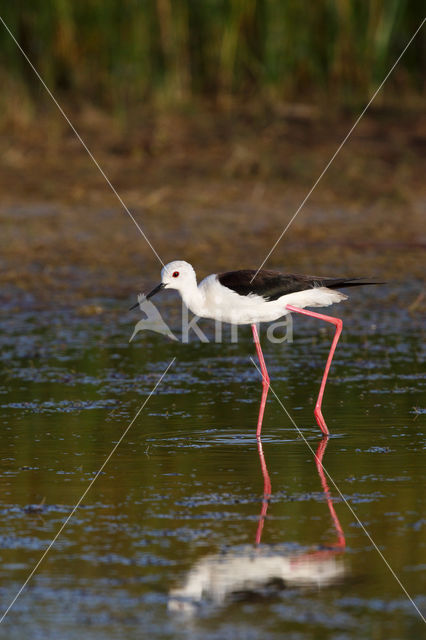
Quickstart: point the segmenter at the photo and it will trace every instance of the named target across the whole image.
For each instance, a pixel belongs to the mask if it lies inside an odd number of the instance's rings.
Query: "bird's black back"
[[[269,270],[261,270],[256,274],[255,270],[248,269],[221,273],[217,275],[220,284],[234,291],[240,295],[246,296],[250,294],[255,294],[263,297],[265,300],[272,301],[277,299],[284,295],[306,290],[317,287],[326,287],[330,289],[337,289],[354,286],[377,284],[382,283],[370,282],[362,282],[363,278],[332,278],[295,274],[283,274]]]

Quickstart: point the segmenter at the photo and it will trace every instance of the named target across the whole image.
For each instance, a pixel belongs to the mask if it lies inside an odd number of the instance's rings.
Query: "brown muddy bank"
[[[101,166],[164,262],[177,258],[191,260],[201,275],[214,270],[259,266],[352,125],[356,116],[324,119],[314,111],[300,107],[278,114],[215,114],[146,115],[123,125],[90,108],[71,115],[73,122]],[[1,130],[0,213],[3,299],[11,301],[30,291],[43,306],[77,298],[91,299],[95,296],[125,297],[158,279],[158,260],[77,139],[55,110],[27,122],[4,122]],[[405,115],[377,111],[365,117],[300,212],[295,221],[268,261],[268,267],[319,274],[372,275],[385,279],[421,279],[424,246],[426,117],[416,110]],[[418,291],[417,284],[413,290],[413,301]]]

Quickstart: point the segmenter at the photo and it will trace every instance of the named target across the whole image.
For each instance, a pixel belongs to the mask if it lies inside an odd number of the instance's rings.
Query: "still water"
[[[2,311],[1,429],[1,606],[4,611],[172,359],[177,358],[38,570],[0,625],[0,638],[85,639],[151,638],[156,639],[339,639],[370,638],[392,640],[423,637],[425,625],[374,545],[376,545],[420,610],[425,614],[426,525],[424,411],[421,407],[421,335],[419,318],[391,306],[384,309],[371,291],[362,311],[359,293],[335,311],[345,322],[325,395],[323,413],[333,436],[324,442],[313,418],[313,407],[332,332],[311,319],[295,319],[294,344],[263,344],[274,390],[302,432],[302,438],[271,392],[267,403],[261,447],[254,439],[261,389],[259,375],[248,357],[254,354],[249,327],[240,332],[239,344],[174,343],[152,333],[141,333],[128,345],[137,316],[121,312],[128,301],[102,300],[103,314],[82,316],[77,309]],[[201,324],[211,338],[209,321]],[[316,450],[324,465],[315,462]]]

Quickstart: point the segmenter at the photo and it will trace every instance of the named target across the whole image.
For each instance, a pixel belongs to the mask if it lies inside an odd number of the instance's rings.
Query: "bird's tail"
[[[371,285],[382,285],[387,283],[383,282],[364,281],[367,279],[359,277],[359,278],[332,279],[326,280],[323,285],[330,289],[338,289],[352,287],[356,286]]]

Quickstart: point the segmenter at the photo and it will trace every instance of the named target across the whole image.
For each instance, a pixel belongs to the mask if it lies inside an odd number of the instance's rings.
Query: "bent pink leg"
[[[333,357],[342,329],[343,324],[341,319],[332,317],[296,307],[292,305],[286,305],[286,308],[290,311],[299,313],[332,323],[336,328],[334,337],[332,343],[321,383],[319,394],[316,403],[314,413],[316,419],[319,426],[325,435],[329,435],[329,431],[322,414],[322,401],[325,387],[329,371]]]
[[[267,511],[271,494],[271,483],[269,475],[267,468],[262,446],[261,440],[258,438],[258,448],[259,456],[261,464],[262,475],[264,480],[264,492],[263,496],[261,513],[260,513],[255,542],[257,545],[261,543],[261,538]]]
[[[270,379],[266,367],[260,343],[256,325],[252,324],[253,337],[260,365],[262,376],[262,383],[263,387],[260,407],[259,411],[257,427],[256,436],[259,440],[261,432],[266,401],[270,384]]]

